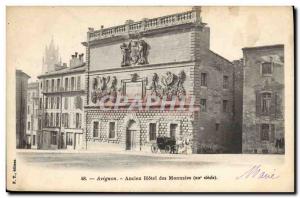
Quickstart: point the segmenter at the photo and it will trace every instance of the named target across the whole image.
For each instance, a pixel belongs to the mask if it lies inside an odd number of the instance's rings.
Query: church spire
[[[55,65],[60,63],[61,61],[58,49],[58,45],[55,45],[54,38],[52,34],[51,40],[49,44],[45,46],[45,53],[43,59],[43,73],[44,73],[56,70],[55,69]]]

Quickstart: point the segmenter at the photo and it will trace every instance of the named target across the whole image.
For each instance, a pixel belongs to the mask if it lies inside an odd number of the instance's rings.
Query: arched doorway
[[[133,120],[129,120],[126,130],[126,150],[134,150],[136,147],[137,143],[136,139],[137,140],[136,136],[137,136],[139,128],[137,122]]]

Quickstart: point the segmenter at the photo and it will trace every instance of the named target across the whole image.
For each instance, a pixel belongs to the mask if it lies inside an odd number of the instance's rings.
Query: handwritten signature
[[[262,167],[259,163],[259,165],[255,165],[253,166],[248,170],[241,175],[235,178],[238,179],[246,179],[250,178],[257,179],[275,179],[279,178],[279,175],[276,174],[276,169],[272,169],[274,170],[272,171],[267,172],[265,169],[264,171]]]

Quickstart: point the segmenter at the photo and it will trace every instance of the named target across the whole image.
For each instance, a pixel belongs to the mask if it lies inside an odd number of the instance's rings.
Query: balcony
[[[78,89],[76,87],[72,89],[70,87],[66,88],[62,87],[57,88],[59,89],[53,88],[55,89],[47,89],[49,90],[45,89],[43,90],[43,94],[56,94],[60,93],[73,92],[82,92],[86,91],[82,88]]]

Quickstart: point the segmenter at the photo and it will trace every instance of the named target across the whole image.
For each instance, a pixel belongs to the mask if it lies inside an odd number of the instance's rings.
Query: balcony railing
[[[135,22],[123,25],[113,27],[109,28],[92,31],[89,32],[88,36],[88,40],[91,41],[110,37],[122,35],[126,34],[131,33],[139,32],[154,29],[161,28],[169,26],[176,25],[191,23],[196,22],[197,17],[196,16],[196,12],[192,11],[187,11],[189,12],[179,13],[177,14],[150,19],[146,19],[142,21]]]
[[[80,88],[75,87],[75,88],[72,89],[71,87],[59,87],[58,89],[54,88],[56,89],[44,89],[43,93],[58,93],[65,92],[80,91],[84,91],[84,90],[80,85]]]

